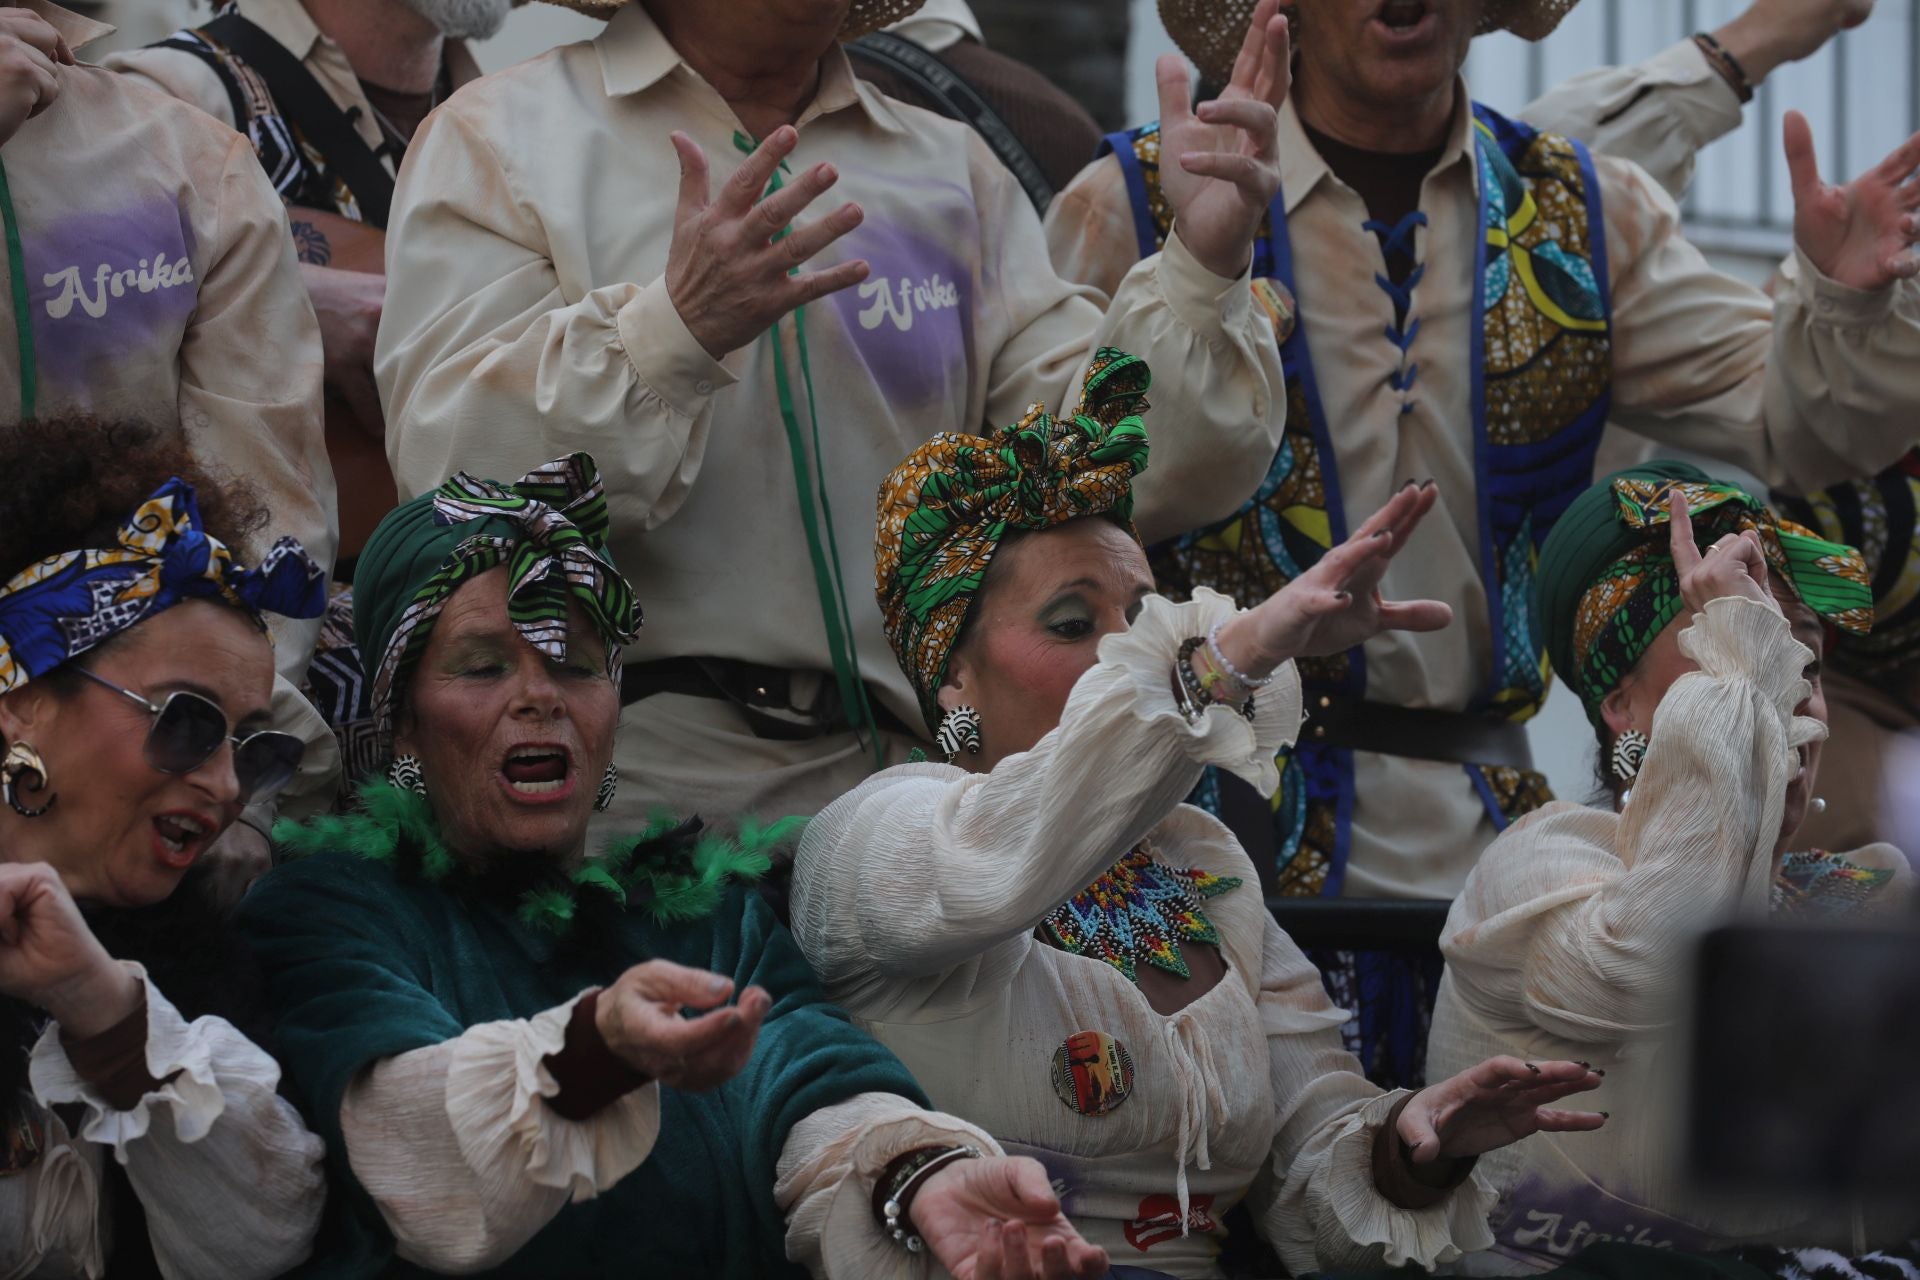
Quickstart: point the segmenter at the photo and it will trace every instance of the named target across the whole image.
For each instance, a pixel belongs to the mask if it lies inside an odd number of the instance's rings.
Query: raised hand
[[[1323,555],[1317,564],[1262,603],[1237,616],[1220,631],[1219,645],[1234,666],[1258,680],[1288,659],[1339,653],[1386,630],[1430,631],[1444,628],[1452,619],[1451,607],[1437,600],[1387,601],[1378,588],[1392,559],[1437,500],[1437,488],[1430,483],[1405,486],[1346,541]]]
[[[1537,1132],[1571,1132],[1597,1130],[1607,1121],[1605,1113],[1559,1109],[1551,1105],[1564,1097],[1598,1088],[1602,1078],[1583,1063],[1561,1061],[1532,1064],[1506,1056],[1492,1058],[1449,1079],[1423,1089],[1411,1098],[1398,1119],[1398,1135],[1410,1150],[1413,1164],[1428,1165],[1443,1158],[1465,1158],[1503,1147]]]
[[[69,1033],[80,1038],[108,1029],[137,1007],[140,991],[138,982],[127,968],[112,959],[91,932],[57,872],[45,863],[0,863],[0,992],[46,1011]]]
[[[1278,113],[1290,88],[1290,40],[1286,18],[1278,16],[1278,0],[1259,0],[1228,85],[1218,98],[1191,109],[1187,64],[1175,55],[1163,55],[1155,65],[1160,105],[1161,188],[1175,215],[1174,228],[1198,261],[1214,274],[1233,279],[1249,268],[1255,234],[1279,187]]]
[[[1734,595],[1762,602],[1778,610],[1778,605],[1769,589],[1767,564],[1759,535],[1750,530],[1724,535],[1703,554],[1697,547],[1684,494],[1675,488],[1670,497],[1670,545],[1682,597],[1691,612],[1699,614],[1710,600]]]
[[[863,281],[870,270],[864,259],[845,262],[820,271],[789,274],[863,222],[863,210],[851,202],[777,240],[773,239],[837,181],[837,170],[825,163],[810,167],[763,201],[760,197],[777,168],[798,144],[797,130],[784,125],[767,138],[723,186],[718,198],[710,200],[709,165],[704,151],[684,132],[670,135],[681,164],[679,195],[665,276],[668,296],[690,332],[716,360],[752,342],[784,315],[805,304]]]
[[[1880,289],[1920,273],[1920,254],[1913,250],[1920,233],[1920,133],[1898,146],[1886,159],[1849,184],[1836,186],[1821,181],[1811,130],[1803,114],[1789,110],[1784,119],[1784,143],[1795,207],[1794,235],[1797,246],[1823,275],[1841,284],[1864,290]]]
[[[714,1089],[737,1075],[749,1061],[763,1019],[772,1002],[768,993],[757,986],[746,989],[735,1006],[722,1007],[735,988],[730,978],[659,959],[632,966],[599,994],[595,1011],[596,1026],[610,1049],[628,1065],[667,1086],[691,1093]],[[690,1019],[683,1016],[684,1008],[709,1011]]]
[[[1043,1165],[1029,1158],[958,1159],[930,1176],[913,1201],[910,1217],[932,1254],[956,1280],[1093,1280],[1108,1272],[1106,1252],[1084,1241],[1062,1212]]]
[[[56,67],[74,65],[75,58],[62,37],[45,19],[25,8],[0,6],[0,145],[4,145],[27,120],[41,113],[55,101],[61,89]]]

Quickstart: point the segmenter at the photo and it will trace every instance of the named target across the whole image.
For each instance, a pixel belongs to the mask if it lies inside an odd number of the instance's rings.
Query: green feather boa
[[[643,832],[610,840],[599,858],[590,858],[549,885],[525,891],[516,914],[528,926],[563,935],[569,931],[584,893],[604,894],[620,907],[645,910],[655,923],[666,925],[704,918],[718,907],[730,883],[753,883],[771,868],[770,852],[797,839],[807,820],[795,816],[765,825],[746,819],[731,839],[710,833],[679,840],[668,839],[682,826],[669,816],[657,815]],[[397,863],[406,851],[417,851],[419,874],[430,883],[442,883],[458,872],[457,860],[440,835],[428,797],[379,779],[359,787],[354,809],[305,821],[283,820],[273,828],[273,839],[295,856],[342,849],[372,861]]]

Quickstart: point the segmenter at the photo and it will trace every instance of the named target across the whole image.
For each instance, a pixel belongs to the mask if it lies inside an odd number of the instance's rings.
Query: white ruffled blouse
[[[1490,1190],[1476,1178],[1427,1210],[1398,1209],[1376,1191],[1371,1173],[1374,1135],[1402,1094],[1381,1094],[1343,1050],[1338,1030],[1346,1015],[1330,1004],[1317,971],[1267,914],[1253,865],[1221,822],[1181,802],[1209,763],[1230,769],[1270,794],[1278,787],[1273,755],[1301,724],[1301,687],[1290,665],[1257,698],[1254,720],[1218,706],[1190,725],[1176,706],[1171,679],[1179,645],[1235,612],[1229,599],[1202,588],[1187,605],[1150,596],[1132,629],[1101,640],[1098,663],[1075,686],[1058,727],[1031,749],[978,776],[941,764],[904,765],[875,775],[811,822],[798,855],[793,896],[794,932],[832,998],[900,1056],[940,1109],[989,1129],[1009,1152],[1039,1158],[1053,1174],[1078,1229],[1116,1262],[1186,1276],[1214,1276],[1224,1214],[1246,1197],[1264,1234],[1293,1271],[1439,1262],[1486,1245]],[[1181,1011],[1164,1016],[1112,965],[1037,940],[1041,920],[1144,839],[1165,865],[1240,878],[1242,885],[1205,901],[1229,974]],[[1052,1083],[1055,1058],[1070,1035],[1099,1031],[1120,1042],[1132,1061],[1132,1094],[1103,1116],[1080,1115]]]
[[[1712,600],[1680,636],[1681,651],[1700,668],[1675,680],[1655,711],[1647,754],[1623,813],[1556,801],[1515,824],[1488,848],[1453,907],[1441,941],[1447,964],[1430,1032],[1429,1072],[1440,1076],[1497,1054],[1590,1061],[1607,1074],[1601,1089],[1581,1102],[1613,1113],[1600,1132],[1545,1134],[1484,1156],[1480,1166],[1501,1192],[1494,1216],[1496,1248],[1460,1262],[1460,1274],[1519,1274],[1552,1269],[1593,1242],[1615,1240],[1696,1252],[1758,1242],[1854,1246],[1852,1223],[1806,1205],[1710,1200],[1686,1186],[1679,1165],[1685,1048],[1676,1032],[1691,971],[1687,958],[1700,932],[1735,917],[1764,917],[1773,894],[1773,853],[1797,747],[1826,735],[1820,722],[1794,713],[1809,689],[1802,672],[1812,656],[1777,610],[1755,600]],[[1908,897],[1914,876],[1897,849],[1877,844],[1846,855],[1888,905]],[[1888,1225],[1891,1239],[1905,1239],[1914,1219],[1904,1205]]]
[[[151,1245],[162,1274],[172,1279],[276,1277],[308,1257],[324,1204],[323,1145],[276,1090],[281,1070],[273,1058],[220,1017],[185,1020],[136,963],[129,965],[146,990],[146,1069],[160,1084],[127,1110],[116,1109],[75,1071],[60,1042],[58,1024],[48,1026],[32,1050],[29,1075],[34,1098],[32,1121],[43,1133],[41,1156],[23,1171],[0,1179],[0,1279],[105,1276],[112,1256],[111,1215],[104,1204],[104,1160],[109,1153],[123,1166],[144,1209]],[[76,1133],[51,1108],[67,1103],[83,1109]]]

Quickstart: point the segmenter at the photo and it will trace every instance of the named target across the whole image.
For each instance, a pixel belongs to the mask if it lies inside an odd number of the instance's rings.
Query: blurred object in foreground
[[[1723,1192],[1871,1201],[1901,1197],[1920,1221],[1920,1109],[1913,1106],[1914,1086],[1920,1079],[1920,930],[1906,925],[1880,928],[1740,926],[1716,930],[1703,941],[1697,978],[1688,1142],[1690,1170],[1704,1187]]]

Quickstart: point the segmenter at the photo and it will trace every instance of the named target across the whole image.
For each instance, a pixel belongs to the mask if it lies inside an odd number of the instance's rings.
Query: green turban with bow
[[[580,452],[541,466],[511,485],[460,474],[391,511],[375,530],[357,563],[354,588],[355,638],[373,679],[372,700],[382,736],[389,735],[407,675],[425,648],[433,626],[454,591],[476,576],[505,564],[508,574],[508,612],[514,628],[528,643],[557,662],[566,656],[569,604],[580,606],[607,643],[609,676],[619,668],[619,646],[635,639],[642,617],[630,586],[616,569],[607,546],[609,525],[606,498],[593,458]]]
[[[1541,550],[1536,579],[1538,613],[1552,667],[1580,697],[1592,722],[1599,725],[1601,704],[1685,606],[1670,549],[1670,499],[1676,489],[1686,496],[1696,542],[1704,549],[1728,533],[1758,532],[1770,572],[1785,578],[1802,601],[1827,622],[1849,633],[1865,634],[1873,622],[1872,594],[1864,563],[1855,548],[1823,540],[1804,527],[1780,518],[1759,497],[1681,462],[1658,460],[1612,475],[1581,494],[1559,520]]]
[[[954,646],[995,551],[1011,530],[1041,530],[1087,515],[1107,515],[1132,532],[1132,478],[1147,466],[1148,442],[1142,417],[1152,374],[1143,360],[1112,348],[1100,348],[1091,363],[1077,411],[1055,419],[1039,404],[991,439],[950,432],[935,435],[890,473],[880,488],[876,542],[876,591],[890,643],[914,687],[929,728],[942,716],[936,700]]]

